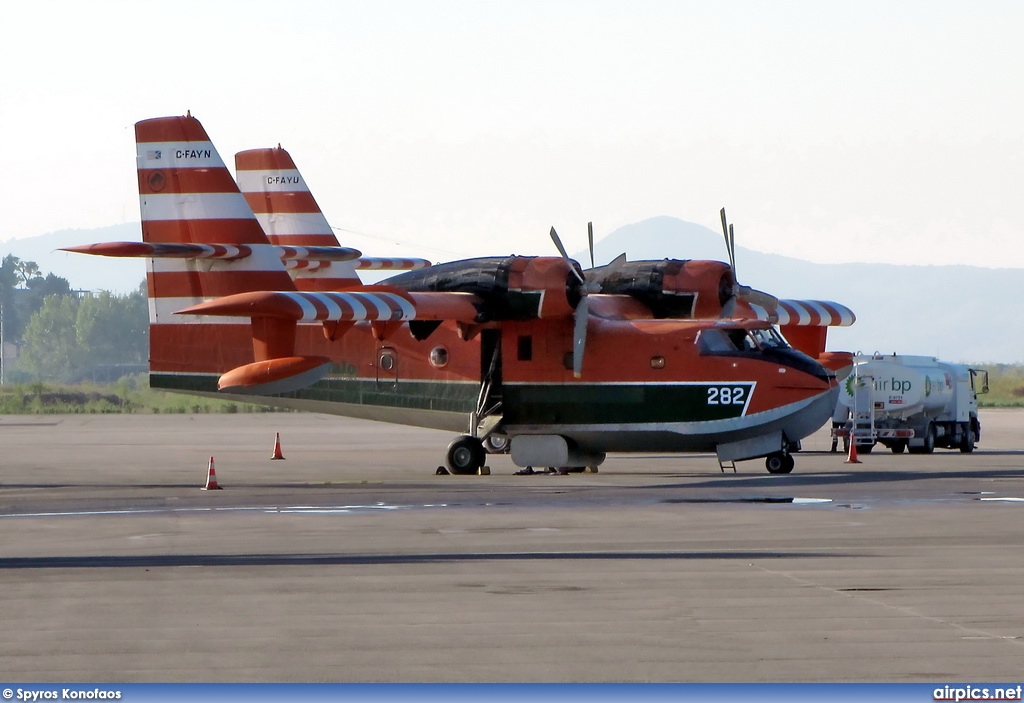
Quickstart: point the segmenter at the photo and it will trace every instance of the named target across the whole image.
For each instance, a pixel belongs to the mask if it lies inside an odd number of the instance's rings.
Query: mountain
[[[926,266],[855,263],[823,264],[737,247],[737,271],[740,282],[785,298],[834,300],[852,308],[858,321],[850,328],[834,328],[829,331],[829,349],[854,351],[928,355],[949,361],[1018,363],[1024,360],[1017,312],[1004,321],[1000,301],[1024,301],[1024,269],[1000,269],[965,266]],[[68,279],[74,289],[132,292],[145,277],[143,260],[83,256],[54,251],[60,247],[103,241],[139,241],[141,228],[137,222],[87,230],[68,230],[0,243],[0,257],[9,253],[36,262],[44,274],[50,272]],[[595,243],[595,259],[600,266],[624,252],[632,259],[727,259],[722,235],[704,226],[669,217],[657,217],[620,228]],[[838,242],[813,242],[816,248],[838,248]],[[589,265],[589,253],[579,252],[573,257]]]
[[[145,259],[124,259],[74,254],[57,250],[62,247],[108,241],[141,241],[141,226],[139,222],[133,222],[92,229],[62,230],[34,237],[15,239],[0,243],[0,259],[11,253],[21,259],[37,262],[42,274],[52,273],[68,280],[73,290],[106,291],[123,294],[134,291],[145,278]]]

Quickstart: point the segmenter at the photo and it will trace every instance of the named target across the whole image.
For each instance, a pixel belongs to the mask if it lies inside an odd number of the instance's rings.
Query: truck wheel
[[[934,452],[936,441],[936,432],[933,424],[929,423],[926,434],[923,447],[922,448],[922,453],[926,454],[930,454]]]
[[[963,433],[959,449],[961,453],[972,453],[975,447],[975,435],[973,429],[969,429]]]
[[[907,447],[907,442],[904,440],[897,440],[891,445],[890,449],[893,454],[902,454]]]

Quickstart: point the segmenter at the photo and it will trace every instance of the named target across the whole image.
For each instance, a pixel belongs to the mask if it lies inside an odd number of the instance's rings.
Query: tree
[[[65,279],[50,273],[44,277],[40,274],[38,265],[31,261],[24,261],[13,255],[6,255],[0,264],[0,305],[3,309],[4,338],[9,341],[19,339],[22,335],[25,323],[43,304],[44,299],[50,295],[71,295],[70,283]]]
[[[148,329],[148,304],[144,293],[139,290],[127,295],[114,295],[106,291],[83,298],[78,307],[75,323],[76,340],[83,350],[83,364],[88,365],[122,363],[144,363],[148,357],[147,333]]]
[[[76,340],[76,321],[79,303],[74,297],[55,295],[46,298],[38,312],[32,316],[25,328],[23,338],[25,345],[19,364],[22,370],[41,378],[65,380],[81,367],[85,352]]]
[[[24,287],[28,288],[31,281],[37,278],[41,277],[39,266],[33,261],[18,260],[15,268],[22,281]]]

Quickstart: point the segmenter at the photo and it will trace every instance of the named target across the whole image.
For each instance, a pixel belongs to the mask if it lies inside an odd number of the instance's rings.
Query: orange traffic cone
[[[862,463],[858,458],[855,437],[851,434],[850,438],[849,451],[847,460],[843,463],[852,464],[857,464]]]
[[[209,464],[207,481],[205,487],[201,490],[220,490],[221,488],[218,484],[215,471],[214,458],[211,456]]]
[[[280,441],[280,437],[279,433],[276,433],[275,438],[275,442],[273,452],[271,459],[274,460],[284,460],[282,453]]]

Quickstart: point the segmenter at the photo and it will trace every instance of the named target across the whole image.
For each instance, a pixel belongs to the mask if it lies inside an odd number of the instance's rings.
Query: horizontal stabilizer
[[[360,270],[417,270],[429,267],[433,264],[429,260],[417,258],[364,257],[358,259],[355,263],[355,267]]]
[[[470,322],[477,321],[477,297],[467,293],[407,293],[394,290],[377,289],[336,292],[284,291],[256,291],[231,295],[214,299],[179,311],[175,314],[282,318],[299,322],[362,321],[452,320]]]
[[[111,257],[155,258],[206,259],[221,259],[232,260],[245,258],[251,256],[253,246],[265,246],[274,249],[282,261],[351,261],[361,258],[361,252],[355,248],[336,246],[311,246],[307,247],[291,246],[181,243],[127,242],[106,242],[62,248],[63,251]]]
[[[314,357],[294,356],[254,362],[231,370],[221,376],[218,382],[218,389],[225,392],[253,395],[270,395],[296,391],[314,384],[326,375],[330,367],[330,360],[325,357]]]
[[[276,246],[280,253],[280,258],[284,261],[298,260],[303,261],[350,261],[359,259],[361,252],[353,248],[337,246]]]
[[[61,248],[62,251],[112,257],[159,258],[202,259],[220,259],[233,260],[249,257],[252,253],[251,248],[246,245],[179,243],[124,242],[105,242]]]

